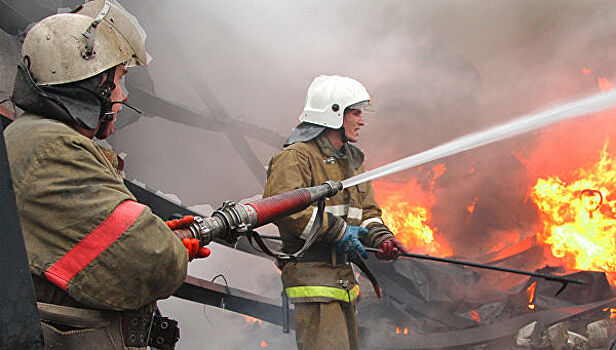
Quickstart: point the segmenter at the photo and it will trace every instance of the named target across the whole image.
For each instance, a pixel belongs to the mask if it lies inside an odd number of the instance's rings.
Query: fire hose
[[[228,201],[223,203],[222,207],[214,211],[211,217],[204,218],[196,217],[194,222],[186,229],[192,238],[198,238],[201,246],[208,245],[212,240],[219,238],[231,243],[235,242],[240,235],[251,233],[253,229],[263,226],[279,218],[302,210],[314,203],[322,202],[320,206],[324,206],[324,200],[335,195],[338,191],[342,190],[341,182],[328,181],[321,185],[307,188],[301,188],[244,204]],[[290,255],[298,257],[307,249],[306,245],[300,251]],[[305,241],[311,244],[316,238],[316,234]]]
[[[235,242],[240,235],[246,235],[252,244],[254,240],[263,252],[280,260],[301,259],[302,254],[309,248],[317,237],[317,233],[320,221],[315,223],[302,248],[295,253],[289,254],[270,250],[261,239],[282,240],[276,236],[262,236],[256,233],[253,229],[263,226],[281,217],[300,211],[317,202],[317,220],[322,220],[325,199],[333,196],[343,189],[343,182],[328,181],[321,185],[307,188],[301,188],[244,204],[228,201],[223,203],[222,207],[214,211],[211,217],[204,218],[196,217],[193,223],[186,229],[192,238],[198,238],[202,248],[217,237],[231,243]],[[566,277],[550,274],[526,271],[477,263],[410,253],[400,253],[402,257],[436,261],[498,271],[531,276],[562,283],[562,286],[556,294],[560,294],[569,283],[585,285],[584,281]],[[378,283],[361,259],[352,259],[354,263],[364,271],[371,281],[376,290],[380,294]],[[378,249],[366,247],[366,251],[376,253]]]

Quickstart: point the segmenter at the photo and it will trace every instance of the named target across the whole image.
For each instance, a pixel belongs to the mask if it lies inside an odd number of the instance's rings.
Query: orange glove
[[[186,248],[189,256],[189,262],[196,258],[205,258],[209,256],[211,252],[209,248],[203,247],[199,247],[200,243],[199,239],[195,238],[182,238],[182,242]]]
[[[196,258],[205,258],[209,256],[211,252],[208,248],[202,247],[200,245],[200,241],[198,238],[194,238],[189,228],[194,222],[194,216],[185,216],[184,218],[166,221],[167,226],[180,238],[187,251],[189,258],[189,262]]]

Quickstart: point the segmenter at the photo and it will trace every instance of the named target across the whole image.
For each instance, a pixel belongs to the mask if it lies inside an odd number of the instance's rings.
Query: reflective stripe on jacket
[[[364,171],[363,163],[364,155],[356,146],[344,144],[344,155],[338,154],[325,135],[321,135],[311,141],[295,143],[277,154],[271,159],[268,169],[268,177],[263,197],[267,197],[299,188],[319,185],[329,180],[340,181]],[[292,302],[307,302],[336,300],[349,302],[354,302],[359,294],[355,277],[349,264],[337,266],[310,262],[287,263],[282,270],[283,283]],[[361,184],[345,189],[326,201],[324,220],[317,241],[324,243],[333,243],[339,236],[345,222],[350,225],[366,227],[375,223],[382,223],[380,209],[375,201],[371,182]],[[305,238],[314,224],[317,210],[316,204],[307,209],[280,219],[275,222],[283,239],[283,250],[294,253],[302,246]],[[361,241],[368,246],[374,246],[376,237],[369,237]]]
[[[11,173],[31,271],[38,301],[69,306],[110,310],[134,310],[171,295],[185,279],[187,266],[187,253],[181,242],[149,208],[136,202],[134,197],[124,185],[121,177],[98,145],[61,122],[26,114],[16,119],[5,131]]]

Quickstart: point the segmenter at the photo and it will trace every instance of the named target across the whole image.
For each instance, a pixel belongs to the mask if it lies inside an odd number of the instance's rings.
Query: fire
[[[603,77],[599,77],[598,79],[598,83],[599,87],[602,92],[606,92],[614,89],[614,84],[610,81],[607,79]]]
[[[398,335],[402,334],[404,335],[408,335],[409,333],[409,331],[406,327],[402,329],[400,327],[396,327],[395,334]]]
[[[535,309],[535,303],[534,305],[536,286],[537,282],[535,281],[527,288],[526,292],[529,300],[528,309],[532,311],[533,310]]]
[[[612,320],[616,320],[616,309],[608,307],[608,308],[603,309],[603,311],[609,311],[610,313],[610,319]]]
[[[469,313],[470,318],[478,323],[481,323],[481,318],[478,312],[474,310],[470,310]]]
[[[556,176],[538,179],[529,196],[538,207],[543,225],[542,231],[538,233],[538,241],[549,246],[554,257],[561,259],[566,268],[601,271],[611,273],[616,272],[616,159],[608,154],[608,142],[605,142],[598,161],[585,167],[580,167],[571,174],[566,181]]]
[[[472,203],[468,206],[467,207],[467,211],[469,212],[469,216],[468,219],[469,221],[471,217],[475,210],[475,208],[477,201],[478,197],[475,197],[472,201]]]
[[[432,192],[434,181],[446,171],[444,165],[433,166],[432,172],[433,176],[430,182],[430,191],[423,190],[417,179],[413,178],[407,183],[402,185],[380,182],[374,182],[375,196],[382,210],[382,217],[385,223],[405,246],[416,252],[423,252],[440,255],[451,255],[452,251],[447,242],[438,239],[435,235],[439,228],[431,224],[431,213],[429,209],[434,203]]]
[[[265,340],[261,340],[260,347],[263,348],[268,347],[267,341],[266,343]]]
[[[261,327],[262,325],[262,321],[260,319],[256,318],[246,315],[244,315],[244,317],[247,323],[253,324],[258,323]]]

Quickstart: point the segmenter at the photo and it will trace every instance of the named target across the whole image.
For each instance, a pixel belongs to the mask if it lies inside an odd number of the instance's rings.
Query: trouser
[[[295,321],[296,339],[299,350],[320,350],[324,349],[333,350],[359,350],[359,336],[355,313],[355,306],[346,303],[336,302],[322,303],[314,302],[312,303],[295,303]]]

